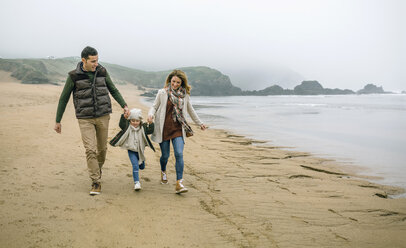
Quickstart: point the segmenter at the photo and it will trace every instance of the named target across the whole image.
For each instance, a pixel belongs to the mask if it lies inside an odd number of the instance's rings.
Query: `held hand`
[[[128,117],[130,114],[130,112],[127,106],[126,106],[122,109],[124,110],[124,114],[125,118],[129,118]]]
[[[205,130],[209,127],[207,125],[206,127],[203,123],[200,127],[202,131],[203,130],[204,131]]]
[[[153,116],[148,116],[148,119],[147,120],[150,125],[153,121]]]
[[[124,112],[124,118],[127,119],[128,119],[128,118],[130,114],[130,112]]]
[[[54,129],[56,132],[60,134],[61,132],[61,123],[56,123]]]

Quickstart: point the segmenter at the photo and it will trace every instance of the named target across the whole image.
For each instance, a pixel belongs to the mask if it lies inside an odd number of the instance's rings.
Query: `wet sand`
[[[22,85],[4,72],[0,72],[0,124],[0,247],[406,247],[406,199],[384,198],[389,195],[403,192],[398,188],[371,183],[332,161],[316,157],[306,153],[288,151],[221,130],[200,131],[194,125],[195,136],[187,139],[184,153],[185,167],[185,185],[190,191],[182,196],[174,193],[175,181],[174,158],[172,153],[168,165],[169,185],[160,185],[159,145],[154,143],[157,152],[148,149],[146,153],[147,161],[146,169],[140,173],[143,190],[134,193],[130,163],[125,150],[109,146],[102,181],[102,195],[89,197],[90,183],[85,162],[85,155],[71,99],[62,120],[62,135],[56,134],[53,130],[58,99],[63,86],[43,85]],[[117,85],[130,107],[141,107],[145,118],[148,107],[140,105],[138,93],[135,86]],[[113,99],[113,111],[110,122],[109,138],[113,137],[118,131],[118,121],[122,110]]]

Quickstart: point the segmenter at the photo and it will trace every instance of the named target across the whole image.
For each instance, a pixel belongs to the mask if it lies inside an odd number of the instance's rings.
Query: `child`
[[[122,130],[109,142],[113,146],[118,146],[124,149],[128,150],[128,154],[133,168],[134,190],[139,191],[141,187],[139,176],[139,169],[143,170],[145,167],[145,161],[144,150],[146,146],[149,146],[154,152],[155,150],[152,144],[147,135],[153,133],[154,129],[154,123],[148,124],[142,122],[142,110],[134,108],[127,114],[122,114],[120,119],[119,126]]]

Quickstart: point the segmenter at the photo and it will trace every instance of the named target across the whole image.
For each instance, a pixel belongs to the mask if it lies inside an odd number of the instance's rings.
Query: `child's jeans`
[[[139,172],[140,168],[142,171],[145,167],[145,162],[143,162],[140,166],[139,163],[139,157],[138,152],[133,152],[135,151],[128,150],[128,154],[133,168],[133,176],[134,182],[140,181],[139,178]]]
[[[184,141],[182,136],[172,139],[172,145],[173,145],[176,162],[175,166],[176,170],[177,180],[179,180],[183,178],[184,161],[183,158]],[[166,167],[170,153],[170,142],[171,141],[167,140],[159,144],[161,149],[161,153],[162,153],[160,160],[161,169],[162,171],[166,171]]]

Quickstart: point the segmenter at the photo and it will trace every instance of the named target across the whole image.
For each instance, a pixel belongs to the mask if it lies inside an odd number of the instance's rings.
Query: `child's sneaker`
[[[177,194],[185,193],[189,191],[188,190],[187,188],[183,186],[183,179],[179,179],[181,180],[177,180],[176,185],[176,186],[175,190]]]
[[[136,181],[134,186],[134,190],[137,191],[141,190],[141,185],[139,181]]]
[[[161,184],[168,184],[168,179],[167,178],[166,171],[161,171]]]

